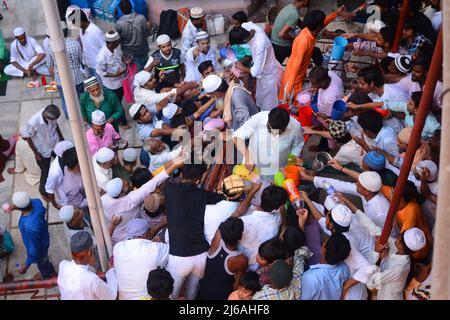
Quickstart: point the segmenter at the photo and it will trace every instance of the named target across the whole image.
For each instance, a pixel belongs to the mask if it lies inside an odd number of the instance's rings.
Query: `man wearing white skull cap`
[[[49,71],[45,63],[45,52],[35,39],[26,35],[25,30],[21,27],[16,27],[13,32],[15,39],[11,44],[10,51],[11,51],[10,64],[5,67],[4,72],[6,74],[15,77],[31,76],[34,81],[36,79],[38,74],[50,76]]]
[[[190,19],[183,30],[182,37],[182,55],[186,55],[187,51],[195,45],[195,40],[198,33],[201,29],[203,25],[204,19],[204,15],[203,8],[195,7],[190,9]]]
[[[92,114],[92,124],[91,128],[86,131],[86,137],[90,154],[92,156],[99,150],[103,147],[112,148],[115,141],[119,141],[121,139],[120,135],[114,128],[111,124],[106,122],[106,117],[104,112],[100,110],[95,110]]]
[[[115,163],[115,152],[107,147],[103,147],[97,151],[92,158],[93,165],[94,171],[97,181],[99,188],[105,192],[106,192],[106,186],[109,181],[113,178],[113,172],[112,168]]]
[[[212,62],[214,69],[217,70],[218,68],[216,60],[216,49],[210,45],[210,41],[208,33],[204,31],[199,31],[196,37],[196,45],[188,50],[186,54],[186,74],[185,81],[201,81],[202,77],[198,70],[198,66],[203,62],[208,60]]]
[[[74,207],[70,205],[68,206],[63,206],[59,211],[59,217],[63,224],[64,231],[69,244],[70,244],[70,240],[72,236],[76,233],[81,231],[85,231],[89,232],[93,240],[95,246],[95,235],[92,228],[91,224],[88,220],[84,218],[84,211],[78,208]]]

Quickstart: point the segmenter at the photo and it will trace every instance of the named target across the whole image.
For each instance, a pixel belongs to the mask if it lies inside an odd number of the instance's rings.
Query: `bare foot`
[[[42,273],[38,273],[34,275],[33,278],[35,280],[42,280],[43,278],[41,274]]]
[[[9,174],[18,174],[20,173],[16,171],[15,168],[8,168],[7,171]]]
[[[31,78],[32,76],[32,80],[35,81],[37,78],[37,73],[35,72],[33,72]]]

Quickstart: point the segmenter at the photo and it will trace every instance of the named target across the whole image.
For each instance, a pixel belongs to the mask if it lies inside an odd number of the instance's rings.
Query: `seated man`
[[[19,27],[14,29],[15,40],[11,44],[11,50],[10,64],[5,67],[4,73],[11,76],[18,77],[30,76],[34,81],[37,77],[37,74],[50,75],[49,71],[45,63],[45,52],[35,39],[26,35],[25,30],[21,27]]]
[[[95,110],[91,115],[92,123],[92,127],[86,131],[86,137],[88,145],[90,155],[93,156],[97,151],[103,147],[112,148],[114,147],[116,141],[120,140],[120,134],[115,131],[114,127],[110,123],[106,123],[106,118],[104,112],[99,110]]]
[[[142,104],[137,103],[131,106],[129,111],[131,116],[133,120],[137,121],[137,129],[138,137],[143,140],[149,137],[156,137],[168,135],[169,137],[175,129],[173,129],[168,126],[161,121],[158,121],[158,118],[151,113],[146,106]]]
[[[120,120],[124,115],[123,107],[116,95],[111,90],[101,86],[97,78],[92,77],[84,81],[86,93],[85,91],[80,97],[80,105],[83,121],[89,125],[92,125],[92,114],[95,110],[99,110],[105,112],[106,122],[112,124],[117,133],[120,130],[118,125]]]

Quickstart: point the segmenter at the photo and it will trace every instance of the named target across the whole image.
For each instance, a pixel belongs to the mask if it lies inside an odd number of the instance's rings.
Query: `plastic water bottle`
[[[330,183],[324,179],[322,181],[324,188],[326,191],[328,195],[332,196],[336,192],[335,188],[330,184],[332,183]]]

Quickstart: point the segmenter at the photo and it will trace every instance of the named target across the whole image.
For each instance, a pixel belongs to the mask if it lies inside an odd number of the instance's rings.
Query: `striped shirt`
[[[72,72],[72,76],[74,80],[75,85],[81,84],[84,80],[81,70],[82,62],[82,52],[80,44],[76,41],[72,39],[65,38],[65,45],[70,67]],[[49,49],[50,54],[46,60],[47,65],[49,69],[54,67],[54,73],[56,82],[58,86],[61,86],[61,82],[55,61],[54,53],[50,44]]]

